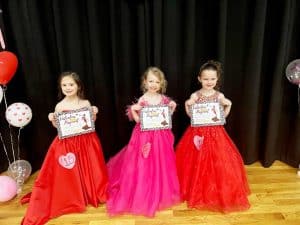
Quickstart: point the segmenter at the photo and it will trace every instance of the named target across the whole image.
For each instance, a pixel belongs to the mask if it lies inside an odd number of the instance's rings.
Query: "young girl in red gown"
[[[64,214],[84,211],[88,203],[97,208],[99,203],[105,202],[107,198],[106,195],[108,180],[107,172],[103,156],[100,140],[95,132],[93,132],[61,139],[57,136],[50,146],[31,193],[21,199],[22,203],[30,202],[25,216],[22,221],[22,225],[40,225],[44,224],[50,219]],[[64,72],[59,79],[60,93],[64,98],[55,106],[55,112],[60,112],[80,109],[86,107],[92,107],[94,119],[98,110],[97,107],[91,105],[89,101],[84,99],[83,91],[83,87],[78,75],[73,72]],[[49,119],[56,128],[55,116],[54,113],[49,113]]]
[[[230,138],[222,125],[215,125],[213,122],[212,125],[200,126],[189,126],[183,135],[175,149],[176,153],[176,161],[181,191],[182,199],[187,201],[187,205],[191,208],[204,209],[225,212],[248,209],[250,207],[247,196],[250,192],[242,159],[236,146]],[[198,79],[202,86],[201,89],[193,93],[189,99],[185,102],[186,112],[190,116],[190,107],[196,103],[202,103],[219,102],[224,110],[224,118],[229,114],[231,106],[231,101],[223,96],[223,94],[216,90],[221,73],[221,64],[215,61],[209,61],[200,68]]]

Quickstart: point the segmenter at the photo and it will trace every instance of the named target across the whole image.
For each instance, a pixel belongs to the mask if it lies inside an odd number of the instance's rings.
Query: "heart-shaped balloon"
[[[0,84],[5,85],[11,80],[15,73],[17,69],[18,63],[17,57],[12,53],[8,51],[3,51],[1,52],[0,53]]]

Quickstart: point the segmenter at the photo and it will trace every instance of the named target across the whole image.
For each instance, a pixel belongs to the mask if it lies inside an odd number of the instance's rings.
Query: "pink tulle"
[[[174,149],[173,150],[174,137],[170,129],[162,130],[141,131],[139,122],[134,128],[129,143],[117,155],[110,159],[107,165],[110,180],[108,190],[109,199],[107,203],[107,210],[110,216],[125,213],[129,213],[142,215],[151,217],[154,216],[156,211],[173,205],[180,201],[179,186],[176,169]],[[162,104],[168,103],[168,98],[163,96]],[[146,101],[140,101],[141,106],[148,105]]]

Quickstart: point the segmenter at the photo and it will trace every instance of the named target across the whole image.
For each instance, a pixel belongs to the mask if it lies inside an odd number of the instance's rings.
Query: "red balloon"
[[[0,84],[5,85],[11,80],[15,73],[18,65],[18,60],[16,56],[12,53],[8,51],[3,51],[1,52],[0,53]]]

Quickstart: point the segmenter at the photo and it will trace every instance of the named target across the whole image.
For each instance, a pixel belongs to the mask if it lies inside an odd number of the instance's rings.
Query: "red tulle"
[[[176,160],[182,198],[187,201],[188,207],[202,209],[207,209],[216,211],[227,212],[248,209],[250,206],[247,196],[250,192],[242,159],[236,147],[222,126],[208,126],[206,127],[189,127],[186,131],[176,147]],[[203,142],[195,142],[200,139]]]

